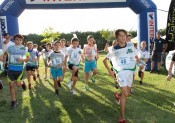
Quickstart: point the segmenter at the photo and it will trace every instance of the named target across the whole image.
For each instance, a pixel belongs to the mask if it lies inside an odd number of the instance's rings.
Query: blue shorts
[[[62,69],[55,69],[51,68],[51,74],[54,80],[55,79],[59,77],[63,76],[63,72]]]
[[[85,73],[89,72],[95,68],[97,68],[96,61],[85,61],[84,66],[84,71]]]

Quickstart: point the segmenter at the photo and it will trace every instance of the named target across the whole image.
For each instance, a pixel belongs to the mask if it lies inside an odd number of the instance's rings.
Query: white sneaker
[[[71,89],[71,86],[73,82],[72,80],[69,80],[67,84],[68,88]]]
[[[76,95],[76,91],[74,90],[70,90],[70,92],[74,95]]]

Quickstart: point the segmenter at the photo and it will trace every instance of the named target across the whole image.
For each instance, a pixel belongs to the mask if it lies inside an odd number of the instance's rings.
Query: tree
[[[55,32],[53,28],[51,27],[47,28],[46,28],[41,35],[43,38],[44,39],[40,41],[42,42],[46,42],[44,43],[51,42],[52,42],[56,40],[59,40],[60,34],[59,32]]]
[[[106,30],[102,29],[100,32],[100,33],[104,39],[106,39],[107,42],[112,42],[114,39],[113,31],[109,31],[108,29]]]

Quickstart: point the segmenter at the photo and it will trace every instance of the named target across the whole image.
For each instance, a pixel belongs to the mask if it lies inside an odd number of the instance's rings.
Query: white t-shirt
[[[3,39],[2,42],[2,48],[3,52],[6,52],[7,48],[11,46],[15,45],[15,43],[11,41],[10,41],[6,44],[4,44],[4,41],[7,39]]]
[[[138,51],[138,57],[141,61],[145,63],[144,61],[145,59],[149,59],[150,57],[150,55],[148,51],[147,50],[143,51],[141,49],[139,50]]]
[[[79,47],[75,48],[69,47],[67,48],[68,62],[75,65],[79,65],[82,53],[82,49],[78,48]]]
[[[105,56],[109,59],[110,59],[113,65],[114,70],[117,72],[124,70],[128,70],[135,71],[136,65],[135,56],[137,56],[137,51],[133,45],[127,43],[126,47],[118,49],[111,48],[113,49]]]
[[[61,51],[65,54],[63,55],[67,55],[67,47],[63,47],[65,48],[61,48]]]

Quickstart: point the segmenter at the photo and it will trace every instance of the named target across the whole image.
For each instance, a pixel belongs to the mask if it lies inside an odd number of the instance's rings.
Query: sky
[[[128,30],[137,30],[137,15],[129,8],[109,8],[107,9],[70,9],[48,10],[24,10],[24,12],[20,15],[18,19],[19,23],[19,33],[24,34],[28,34],[32,33],[41,34],[45,29],[49,27],[53,27],[55,31],[67,33],[77,31],[98,31],[103,29],[107,30],[114,30],[120,28],[122,28]],[[161,29],[166,28],[167,18],[168,12],[166,12],[158,10],[157,12],[158,20],[158,29]],[[171,0],[153,0],[153,1],[157,6],[157,8],[163,10],[168,11],[170,3]],[[0,4],[2,0],[0,0]],[[125,15],[127,16],[122,16]]]

